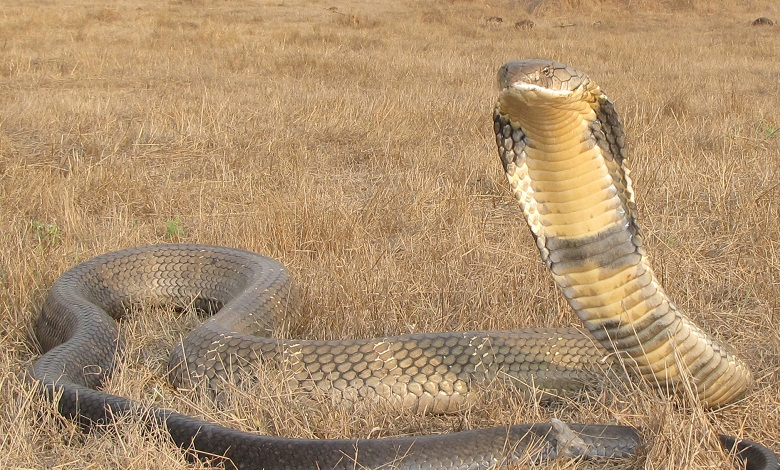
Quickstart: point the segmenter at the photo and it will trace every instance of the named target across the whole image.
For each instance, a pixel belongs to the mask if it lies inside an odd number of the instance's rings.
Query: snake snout
[[[522,116],[532,116],[536,114],[533,108],[547,109],[554,108],[569,108],[572,104],[580,102],[585,94],[589,93],[590,79],[584,74],[557,62],[542,60],[509,61],[501,67],[498,73],[499,99],[500,113],[509,115],[516,121]]]
[[[565,65],[552,61],[533,59],[506,62],[498,71],[498,85],[501,92],[512,87],[537,88],[548,91],[559,92],[572,92],[587,82],[587,76]]]

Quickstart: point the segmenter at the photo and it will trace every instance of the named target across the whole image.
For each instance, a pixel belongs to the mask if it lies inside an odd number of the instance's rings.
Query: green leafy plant
[[[166,221],[165,226],[165,237],[173,241],[179,241],[184,235],[184,230],[181,218],[177,216],[173,219]]]
[[[61,229],[55,223],[47,223],[39,221],[33,221],[31,224],[31,230],[37,242],[35,249],[36,252],[40,252],[45,249],[49,248],[56,245],[59,245],[62,241],[61,235],[62,235]]]
[[[762,132],[765,139],[768,140],[774,137],[780,131],[780,127],[770,122],[766,121],[762,123]]]

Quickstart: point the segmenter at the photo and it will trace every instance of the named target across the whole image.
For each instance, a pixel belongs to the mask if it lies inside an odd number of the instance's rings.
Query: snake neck
[[[609,100],[602,94],[553,101],[502,94],[494,114],[494,127],[500,156],[513,194],[518,201],[544,260],[568,302],[587,328],[606,350],[617,352],[632,363],[641,375],[662,387],[673,387],[691,375],[701,401],[711,406],[732,401],[743,393],[751,379],[748,369],[718,342],[711,338],[677,310],[657,280],[647,258],[638,225],[630,172],[626,165],[622,126]]]
[[[623,145],[610,148],[609,140],[615,140],[614,131],[605,132],[595,106],[585,100],[557,103],[554,107],[516,101],[500,101],[494,116],[495,131],[500,154],[513,194],[520,204],[544,260],[560,283],[567,284],[566,274],[584,271],[616,261],[619,256],[611,250],[619,233],[626,250],[640,256],[642,241],[635,218],[636,207],[628,169],[623,165]],[[575,268],[569,264],[576,259],[580,266]],[[622,131],[619,136],[622,144]]]

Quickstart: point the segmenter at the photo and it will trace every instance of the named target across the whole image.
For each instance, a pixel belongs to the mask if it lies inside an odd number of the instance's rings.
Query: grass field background
[[[303,314],[284,323],[285,334],[309,338],[350,338],[415,332],[578,325],[544,267],[502,173],[491,128],[496,70],[507,60],[532,57],[558,60],[588,72],[615,102],[625,124],[645,242],[656,271],[673,300],[707,330],[731,344],[754,370],[758,383],[743,401],[708,413],[683,398],[669,399],[640,385],[620,384],[545,407],[500,383],[484,391],[484,400],[455,416],[418,416],[370,403],[347,408],[300,396],[270,371],[268,380],[250,390],[237,390],[219,405],[200,394],[173,391],[163,380],[168,350],[198,318],[165,311],[138,311],[122,326],[130,342],[125,363],[105,387],[114,393],[156,403],[240,429],[297,437],[366,437],[430,433],[550,419],[640,425],[649,444],[644,469],[732,468],[713,439],[716,432],[748,437],[780,450],[780,182],[780,27],[751,27],[758,16],[780,19],[780,7],[774,1],[438,1],[262,1],[21,1],[0,8],[0,373],[0,468],[167,469],[192,467],[177,450],[129,421],[86,436],[60,417],[23,382],[23,371],[39,354],[31,327],[49,286],[66,268],[100,253],[134,245],[168,242],[196,242],[240,247],[277,257],[290,268],[306,300]],[[526,18],[537,25],[528,31],[513,24]],[[550,468],[581,467],[571,462],[553,462]]]

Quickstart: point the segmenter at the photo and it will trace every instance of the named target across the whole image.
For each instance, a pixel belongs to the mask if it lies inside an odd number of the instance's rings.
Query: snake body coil
[[[350,469],[360,467],[414,469],[486,468],[528,458],[534,462],[564,453],[592,457],[620,457],[635,453],[642,443],[636,431],[625,426],[532,424],[432,436],[363,440],[311,440],[270,437],[236,431],[160,408],[149,407],[96,390],[113,367],[119,345],[116,322],[135,302],[189,304],[216,313],[190,334],[170,356],[170,378],[173,384],[225,378],[260,360],[287,369],[303,390],[324,390],[342,400],[384,399],[401,406],[432,412],[457,411],[472,398],[474,384],[506,374],[523,383],[556,390],[578,389],[600,375],[605,352],[579,330],[553,329],[489,332],[448,332],[348,341],[283,340],[267,336],[275,321],[297,307],[285,269],[275,261],[256,254],[229,248],[195,245],[162,245],[129,249],[99,256],[70,269],[53,285],[35,329],[45,354],[35,362],[30,374],[57,404],[60,412],[87,425],[127,413],[145,413],[151,424],[164,425],[176,444],[208,457],[220,456],[240,469]],[[688,374],[701,401],[711,406],[730,402],[742,395],[753,381],[746,367],[679,312],[664,294],[647,262],[635,217],[634,197],[624,159],[622,127],[610,102],[585,75],[555,62],[510,62],[499,70],[500,97],[494,116],[499,151],[515,197],[519,200],[543,257],[574,310],[607,352],[617,351],[630,367],[660,386],[675,386]],[[758,444],[722,436],[723,447],[736,450],[751,470],[777,469],[776,456]]]

